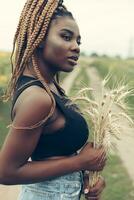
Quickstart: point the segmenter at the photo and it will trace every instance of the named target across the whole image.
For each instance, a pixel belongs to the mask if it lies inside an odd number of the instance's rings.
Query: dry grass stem
[[[92,135],[93,140],[94,148],[98,148],[101,146],[103,146],[105,150],[107,156],[109,156],[109,153],[111,149],[115,149],[116,145],[116,143],[114,139],[118,139],[117,140],[121,139],[122,134],[126,132],[126,130],[132,129],[134,126],[134,122],[130,115],[128,111],[131,109],[128,105],[127,101],[128,97],[133,96],[134,94],[134,90],[133,88],[129,88],[129,86],[124,84],[122,80],[121,82],[117,84],[117,86],[112,89],[108,91],[106,87],[106,85],[112,76],[109,73],[108,75],[102,82],[101,89],[101,94],[98,100],[93,99],[94,95],[95,97],[95,91],[91,88],[87,86],[79,90],[75,97],[71,98],[73,102],[83,103],[81,107],[83,107],[81,109],[84,114],[89,122]],[[95,185],[95,184],[98,180],[99,174],[98,172],[90,172],[90,179],[89,177],[90,182],[89,183],[91,187]],[[124,121],[128,122],[127,123],[126,122],[124,126]],[[102,155],[102,159],[106,159],[103,157]]]

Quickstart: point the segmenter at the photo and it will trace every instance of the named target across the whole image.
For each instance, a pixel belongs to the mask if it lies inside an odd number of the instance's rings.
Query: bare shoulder
[[[20,96],[18,100],[15,112],[14,123],[18,125],[16,126],[30,126],[38,122],[46,117],[49,113],[51,109],[52,105],[52,100],[50,96],[45,89],[42,88],[38,86],[30,86],[32,87],[28,87]]]
[[[36,147],[40,138],[44,124],[43,125],[33,129],[15,129],[12,127],[10,128],[7,136],[1,151],[1,163],[0,168],[7,171],[8,172],[12,171],[12,169],[16,169],[16,167],[24,165],[32,154]],[[23,91],[17,100],[17,105],[16,112],[15,116],[13,120],[13,125],[17,127],[28,127],[34,125],[47,117],[49,113],[52,106],[52,102],[51,98],[47,92],[43,89],[37,86],[32,86]],[[10,162],[10,167],[9,165]]]

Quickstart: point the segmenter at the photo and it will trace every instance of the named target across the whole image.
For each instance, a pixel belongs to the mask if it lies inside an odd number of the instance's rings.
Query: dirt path
[[[117,146],[119,155],[122,160],[125,167],[126,168],[129,175],[132,180],[134,186],[134,159],[133,161],[134,154],[134,130],[130,129],[132,130],[128,130],[127,134],[122,134],[122,138],[121,140],[117,142]],[[90,79],[90,86],[95,89],[96,93],[95,92],[95,96],[96,100],[100,95],[101,87],[101,80],[97,70],[93,67],[89,67],[91,68],[87,68],[87,73]],[[124,121],[124,126],[126,123],[128,122]]]
[[[17,200],[17,197],[20,190],[20,186],[16,185],[18,186],[6,186],[0,185],[0,200]]]
[[[17,200],[17,197],[20,190],[20,186],[19,185],[15,186],[8,186],[0,185],[0,200]],[[73,83],[73,82],[78,74],[80,70],[80,69],[79,65],[76,69],[73,70],[75,71],[73,71],[65,78],[63,83],[62,86],[65,90],[68,95],[69,91],[70,90]]]
[[[80,68],[78,65],[78,68],[77,66],[73,72],[72,71],[70,75],[65,78],[63,83],[62,86],[65,90],[68,95],[69,93],[69,92],[72,86],[73,82],[79,73],[80,72]]]

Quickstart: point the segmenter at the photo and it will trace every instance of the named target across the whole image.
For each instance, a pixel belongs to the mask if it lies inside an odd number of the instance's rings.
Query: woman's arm
[[[77,157],[73,157],[57,160],[41,161],[33,162],[29,162],[28,159],[36,147],[42,131],[42,127],[41,127],[30,130],[19,130],[11,128],[5,141],[2,149],[0,153],[0,184],[4,184],[8,185],[15,184],[25,184],[43,181],[49,178],[49,179],[53,177],[58,176],[75,171],[79,170],[79,167],[77,165]],[[30,126],[43,119],[47,116],[51,108],[51,99],[47,93],[40,91],[35,87],[26,90],[26,92],[19,98],[20,102],[17,108],[15,117],[13,122],[14,126]]]
[[[102,170],[106,162],[102,160],[102,149],[93,149],[92,145],[88,144],[84,147],[78,155],[72,157],[64,158],[58,160],[38,161],[34,161],[29,162],[28,159],[32,154],[36,147],[42,132],[42,126],[31,130],[19,130],[12,128],[10,129],[0,153],[0,184],[10,185],[21,184],[25,184],[39,182],[44,181],[51,178],[70,173],[75,171],[84,170],[98,171]],[[18,126],[25,127],[35,124],[41,120],[48,116],[52,104],[51,99],[49,95],[43,91],[37,91],[37,87],[33,86],[29,91],[29,87],[23,95],[24,99],[20,97],[19,101],[19,105],[16,110],[15,115],[13,122],[14,126]]]
[[[40,161],[36,161],[28,162],[22,166],[8,170],[8,169],[3,170],[7,173],[0,178],[0,184],[8,185],[27,184],[39,182],[52,179],[53,178],[63,175],[68,174],[75,171],[79,171],[80,169],[79,165],[77,164],[78,158],[77,156],[73,156],[73,157],[64,158],[57,160]]]

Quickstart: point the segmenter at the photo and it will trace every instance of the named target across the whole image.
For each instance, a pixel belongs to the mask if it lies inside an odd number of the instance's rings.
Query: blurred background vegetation
[[[101,77],[104,78],[110,71],[113,75],[109,82],[108,87],[113,87],[115,83],[119,82],[123,78],[126,83],[133,87],[134,87],[134,58],[128,58],[124,59],[118,56],[112,57],[105,55],[100,56],[93,52],[89,57],[83,51],[81,54],[80,65],[87,67],[95,67],[98,71]],[[111,155],[111,158],[108,162],[108,164],[104,172],[104,176],[106,177],[107,185],[106,189],[103,194],[103,200],[134,200],[134,189],[132,185],[132,182],[129,177],[126,170],[122,164],[122,162],[118,156],[119,155]],[[10,52],[0,52],[0,96],[2,95],[7,85],[10,75],[11,71],[10,58]],[[8,130],[6,127],[10,122],[10,102],[4,103],[0,98],[0,149],[7,134]],[[75,92],[75,88],[78,88],[82,86],[81,83],[90,84],[89,76],[87,77],[86,71],[82,68],[73,83],[70,93],[73,95]],[[134,97],[129,97],[128,101],[132,108],[134,104]],[[61,82],[68,74],[66,73],[61,73]],[[132,116],[134,116],[134,110],[131,111]],[[82,196],[82,200],[85,198]]]

